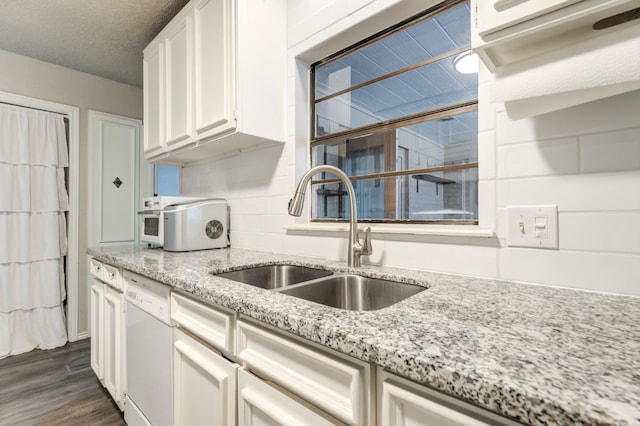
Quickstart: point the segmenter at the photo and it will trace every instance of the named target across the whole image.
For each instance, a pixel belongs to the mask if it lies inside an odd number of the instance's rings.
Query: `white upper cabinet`
[[[181,15],[166,27],[164,40],[165,50],[165,70],[166,96],[165,100],[166,110],[166,145],[172,145],[183,141],[191,137],[192,117],[192,81],[191,77],[193,66],[191,59],[192,53],[192,14]]]
[[[498,30],[515,25],[521,22],[526,21],[580,1],[582,0],[491,0],[487,1],[479,1],[477,6],[478,8],[478,34],[485,35]]]
[[[621,29],[639,25],[640,21],[628,21],[624,18],[611,20],[617,21],[617,25],[599,27],[595,24],[605,19],[623,14],[640,6],[640,0],[472,0],[472,46],[490,70],[531,58],[540,57],[546,53],[587,41],[596,40],[601,36],[619,32],[621,37],[628,37]]]
[[[238,152],[251,147],[285,142],[286,28],[286,0],[268,0],[257,2],[243,2],[236,0],[192,0],[161,32],[144,51],[145,145],[145,159],[152,161],[168,161],[187,163]]]
[[[164,122],[164,105],[162,101],[164,97],[164,73],[163,75],[164,66],[160,65],[164,63],[164,46],[162,42],[154,42],[144,51],[143,68],[143,84],[144,88],[143,93],[144,123],[145,128],[143,141],[145,156],[152,156],[162,152],[166,146],[164,138],[164,127],[160,124]]]
[[[234,70],[233,63],[234,58],[233,51],[234,46],[231,10],[231,2],[223,0],[198,0],[194,5],[194,36],[195,62],[194,73],[195,95],[195,132],[201,136],[232,129],[234,125],[233,114],[235,107],[235,92],[232,88],[234,83],[233,74]]]

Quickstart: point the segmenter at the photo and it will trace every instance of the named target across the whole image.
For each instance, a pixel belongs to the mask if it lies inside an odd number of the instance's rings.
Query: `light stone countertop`
[[[127,246],[89,249],[88,253],[103,262],[135,272],[348,355],[379,365],[390,371],[526,424],[542,425],[557,424],[640,424],[640,298],[610,295],[394,268],[371,266],[350,269],[343,262],[230,248],[181,253]],[[290,264],[319,267],[338,272],[355,272],[367,276],[413,283],[430,287],[424,291],[390,307],[374,311],[356,312],[337,309],[214,276],[210,273],[268,264]]]

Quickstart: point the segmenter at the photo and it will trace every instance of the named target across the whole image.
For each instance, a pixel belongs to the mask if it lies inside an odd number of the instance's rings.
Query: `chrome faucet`
[[[304,200],[306,187],[312,176],[322,172],[329,172],[334,174],[346,185],[349,201],[350,215],[349,243],[348,248],[348,267],[357,267],[361,266],[361,255],[372,255],[371,234],[371,227],[365,228],[365,235],[364,244],[360,243],[357,225],[357,212],[354,189],[348,176],[341,170],[333,166],[325,165],[321,165],[313,168],[306,172],[301,179],[296,189],[295,195],[289,202],[288,211],[291,216],[301,216]]]

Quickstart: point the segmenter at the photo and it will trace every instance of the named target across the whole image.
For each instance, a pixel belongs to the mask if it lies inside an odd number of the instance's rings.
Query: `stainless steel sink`
[[[325,305],[346,310],[361,311],[375,310],[390,306],[422,291],[427,288],[415,285],[364,277],[356,275],[337,275],[329,277],[318,279],[308,283],[303,283],[280,290],[280,293],[293,296]]]
[[[247,284],[267,289],[275,289],[332,275],[331,271],[292,265],[271,265],[269,266],[249,268],[240,270],[223,273],[215,274],[214,275]]]

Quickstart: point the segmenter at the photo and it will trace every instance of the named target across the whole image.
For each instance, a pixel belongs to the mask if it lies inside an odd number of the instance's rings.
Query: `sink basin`
[[[271,265],[269,266],[248,268],[240,270],[216,274],[214,275],[243,283],[267,289],[275,289],[332,275],[331,271],[292,265]]]
[[[279,290],[280,293],[286,294],[325,305],[346,310],[361,311],[375,310],[390,306],[426,289],[420,286],[353,275],[338,275],[319,279],[307,283],[302,283],[295,286]]]

